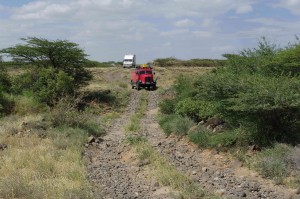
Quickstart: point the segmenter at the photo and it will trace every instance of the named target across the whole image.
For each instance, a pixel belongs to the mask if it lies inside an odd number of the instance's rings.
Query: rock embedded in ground
[[[0,150],[4,150],[8,147],[7,146],[6,144],[0,144]]]
[[[95,137],[92,135],[88,137],[88,143],[90,144],[94,142],[95,142]]]

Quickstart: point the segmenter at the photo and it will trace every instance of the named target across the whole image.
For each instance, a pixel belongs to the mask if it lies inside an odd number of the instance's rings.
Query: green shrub
[[[214,133],[200,126],[195,132],[190,132],[188,135],[189,139],[194,143],[201,147],[208,148],[215,148],[219,150],[225,150],[230,148],[234,146],[238,146],[240,147],[245,146],[244,144],[246,141],[246,144],[250,142],[247,138],[248,138],[246,134],[240,134],[240,130],[231,131],[227,131],[216,133]]]
[[[163,113],[170,114],[179,114],[197,121],[216,116],[225,121],[231,132],[241,132],[239,133],[222,133],[215,136],[210,136],[210,145],[215,146],[221,145],[226,146],[237,145],[241,146],[255,143],[261,146],[269,146],[276,142],[283,142],[295,145],[300,142],[300,100],[299,60],[300,44],[291,45],[286,48],[282,49],[262,38],[259,42],[257,48],[251,49],[244,49],[238,54],[227,54],[223,56],[227,58],[224,66],[216,69],[209,74],[200,76],[196,78],[189,78],[185,76],[179,76],[176,80],[174,87],[175,95],[171,100],[161,102],[161,108]],[[164,127],[168,133],[174,130],[170,123],[166,122]],[[178,62],[173,59],[164,61],[173,62]]]
[[[176,100],[172,99],[166,99],[162,101],[159,104],[160,112],[164,114],[171,114],[175,113],[175,110]]]
[[[237,136],[234,132],[230,131],[224,131],[226,132],[218,133],[216,134],[211,136],[210,140],[210,144],[213,148],[217,148],[220,149],[233,147],[236,144],[238,136],[237,138]]]
[[[23,94],[21,93],[27,89],[30,89],[34,82],[37,78],[36,75],[36,71],[33,69],[31,69],[20,75],[16,76],[13,78],[12,79],[12,92],[16,94]]]
[[[59,149],[64,150],[73,148],[72,149],[78,148],[77,149],[77,150],[81,148],[79,147],[82,146],[87,143],[86,142],[88,138],[88,134],[87,131],[85,131],[79,128],[75,128],[64,126],[60,126],[56,128],[54,128],[48,132],[48,136],[52,139],[55,146],[56,147]]]
[[[0,116],[1,116],[10,112],[11,110],[11,103],[6,96],[6,92],[7,93],[10,91],[11,87],[11,81],[5,69],[1,64],[0,66]]]
[[[42,113],[47,112],[49,111],[49,107],[43,103],[39,102],[32,93],[28,92],[27,92],[23,94],[25,95],[12,96],[12,100],[14,101],[13,112],[14,114],[21,115],[26,115]]]
[[[10,89],[11,85],[11,81],[8,75],[6,70],[5,69],[1,64],[0,67],[0,91],[4,92],[8,92]]]
[[[83,111],[79,111],[76,107],[77,107],[77,104],[76,99],[68,97],[69,98],[63,98],[58,101],[58,102],[52,109],[48,115],[48,120],[51,121],[54,127],[67,126],[67,127],[78,128],[82,129],[86,131],[90,134],[97,136],[104,134],[104,130],[100,123],[98,123],[95,116],[88,112]]]
[[[40,102],[44,102],[48,104],[52,104],[56,101],[61,97],[65,95],[69,95],[74,93],[76,89],[74,83],[74,79],[61,70],[57,70],[53,68],[40,68],[42,69],[33,68],[32,70],[19,76],[14,79],[12,88],[15,93],[19,94],[25,92],[31,92]]]
[[[121,62],[107,61],[109,62],[101,62],[89,60],[87,60],[84,65],[86,67],[104,67],[102,68],[107,67],[113,67],[122,66],[123,63]]]
[[[139,122],[140,124],[140,119],[139,115],[136,114],[132,116],[131,115],[130,122],[128,125],[127,127],[126,125],[126,130],[129,131],[134,132],[138,132],[139,128],[140,130],[140,126]]]
[[[173,86],[177,95],[176,98],[180,100],[189,97],[194,97],[197,91],[195,87],[194,83],[197,78],[193,77],[183,76],[185,75],[181,75],[177,77],[176,76],[176,80],[174,86]]]
[[[189,130],[194,124],[192,120],[186,117],[183,117],[179,115],[174,114],[172,115],[164,115],[160,116],[159,121],[159,123],[165,134],[169,135],[172,133],[173,133],[179,136],[187,134]]]
[[[174,63],[176,63],[179,61],[175,58],[160,58],[155,60],[154,61],[155,65],[159,66],[160,67],[167,67],[174,66]]]
[[[205,148],[210,147],[210,137],[209,132],[204,128],[200,128],[202,129],[199,129],[195,132],[191,132],[188,136],[191,141],[196,144],[200,147],[201,147]]]
[[[176,117],[173,122],[172,126],[173,130],[172,128],[173,133],[179,136],[186,135],[187,135],[187,134],[189,130],[194,124],[194,122],[190,119],[187,117],[182,117],[178,116],[180,117]]]
[[[280,144],[276,144],[273,148],[269,148],[264,150],[260,153],[259,153],[257,162],[255,166],[261,173],[261,174],[265,176],[273,179],[278,183],[282,183],[284,179],[284,178],[288,176],[288,168],[285,159],[287,157],[291,150],[287,145]]]
[[[5,92],[2,92],[0,89],[0,117],[4,115],[10,114],[13,110],[14,105],[14,101],[15,100],[11,99],[11,96]]]
[[[68,76],[65,72],[61,71],[57,71],[51,68],[48,69],[41,69],[41,71],[39,71],[38,77],[34,83],[32,88],[34,93],[35,91],[37,95],[37,96],[42,102],[51,103],[53,99],[54,102],[55,101],[61,97],[65,95],[74,93],[75,88],[74,87],[74,79],[70,76]]]
[[[154,65],[161,67],[216,67],[224,65],[225,61],[226,60],[221,60],[203,59],[197,59],[185,60],[181,60],[174,58],[170,57],[172,58],[161,58],[154,60]]]
[[[141,136],[129,135],[126,139],[129,144],[134,145],[140,144],[142,142],[146,142],[146,138]]]
[[[211,103],[206,101],[196,100],[198,99],[195,100],[191,98],[187,98],[180,101],[176,104],[175,111],[176,114],[179,114],[183,116],[186,116],[194,120],[195,121],[204,120],[210,117],[214,116],[214,115],[216,112],[214,105]]]
[[[267,67],[269,68],[268,72],[275,75],[280,75],[291,76],[289,75],[295,76],[299,76],[300,72],[299,67],[300,67],[300,63],[299,61],[300,57],[299,52],[300,54],[300,44],[295,44],[297,45],[292,45],[287,48],[287,49],[280,51],[276,57],[275,57],[274,61],[268,64]]]
[[[252,134],[254,142],[263,145],[269,145],[276,141],[297,144],[300,140],[300,135],[297,133],[300,128],[300,110],[300,94],[299,90],[300,82],[298,78],[288,75],[290,69],[281,67],[281,73],[273,73],[269,72],[275,64],[276,60],[285,50],[279,50],[274,46],[263,40],[255,50],[248,49],[243,51],[238,55],[227,55],[228,60],[225,66],[206,76],[199,77],[194,84],[196,88],[196,93],[193,99],[201,101],[205,101],[214,105],[216,114],[220,116],[232,127],[237,128],[241,127]]]
[[[173,121],[179,116],[174,114],[173,114],[171,115],[161,115],[158,120],[159,124],[163,130],[166,135],[170,135],[173,131]]]

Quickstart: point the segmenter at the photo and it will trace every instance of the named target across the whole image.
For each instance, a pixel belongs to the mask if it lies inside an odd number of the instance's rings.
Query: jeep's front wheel
[[[157,84],[153,85],[152,90],[156,90],[156,85]]]

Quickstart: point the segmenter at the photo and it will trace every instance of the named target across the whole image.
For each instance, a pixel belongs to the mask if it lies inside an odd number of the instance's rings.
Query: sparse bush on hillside
[[[198,59],[184,60],[180,60],[172,57],[170,58],[161,58],[154,60],[154,63],[152,63],[156,66],[163,67],[216,67],[223,66],[225,62],[225,60],[221,60],[205,59]]]
[[[109,62],[101,62],[89,60],[87,60],[85,64],[85,67],[111,67],[122,66],[123,63],[121,62],[107,61]]]
[[[179,61],[175,58],[160,58],[155,60],[154,61],[154,65],[156,65],[160,67],[169,67],[173,65]]]

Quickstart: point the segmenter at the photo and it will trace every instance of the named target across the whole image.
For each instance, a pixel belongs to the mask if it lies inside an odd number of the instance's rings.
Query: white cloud
[[[235,47],[231,45],[225,45],[221,46],[222,45],[218,46],[212,46],[211,49],[212,52],[219,53],[230,52],[236,49],[235,48]]]
[[[69,15],[71,13],[67,13],[73,9],[69,6],[71,5],[57,4],[53,4],[45,2],[40,1],[37,2],[31,3],[23,6],[19,9],[15,9],[15,14],[14,12],[13,18],[17,20],[43,20],[47,19],[49,20]]]
[[[182,35],[186,35],[184,34],[189,33],[189,30],[187,29],[174,29],[176,30],[161,32],[161,34],[159,35],[166,37],[175,36]]]
[[[15,44],[20,37],[35,36],[51,39],[67,39],[77,43],[85,49],[92,59],[100,60],[120,60],[125,52],[136,52],[141,62],[148,61],[152,58],[174,56],[183,59],[202,57],[217,57],[229,50],[239,47],[241,42],[233,42],[237,40],[272,35],[283,37],[288,34],[294,35],[300,28],[297,23],[268,18],[254,18],[242,21],[241,14],[255,12],[255,7],[261,3],[257,0],[245,0],[241,1],[231,0],[147,0],[32,0],[32,2],[19,7],[0,7],[0,37],[0,47],[6,47]],[[282,1],[277,5],[297,12],[298,1]],[[233,28],[228,28],[232,21],[225,21],[229,18],[237,24]],[[5,10],[5,17],[1,21],[1,16]],[[239,29],[239,24],[243,24],[243,30]],[[226,13],[231,13],[229,17]]]
[[[196,25],[195,24],[195,22],[191,20],[186,18],[187,19],[180,20],[175,22],[175,26],[178,27],[188,27]]]
[[[298,0],[280,0],[280,2],[278,3],[284,4],[288,6],[300,6],[300,1]]]
[[[292,13],[296,15],[300,15],[300,1],[298,0],[281,0],[277,3],[274,3],[274,7],[282,7],[286,9],[291,11]]]
[[[253,9],[251,5],[243,5],[239,6],[236,10],[236,13],[239,14],[243,14],[248,13],[253,11]]]
[[[212,37],[213,35],[213,33],[208,31],[195,31],[191,32],[197,37],[204,38],[206,37],[207,38],[208,37]]]
[[[167,42],[162,44],[164,45],[162,46],[168,47],[172,46],[172,43],[171,42]]]
[[[203,20],[202,25],[204,27],[209,27],[215,23],[215,21],[214,20],[210,18],[207,18]]]
[[[284,35],[283,34],[283,32],[281,28],[275,27],[258,27],[260,28],[249,29],[251,30],[241,31],[237,32],[237,36],[247,38],[259,38],[263,36],[270,37],[270,35],[275,36],[275,35],[280,36]]]

